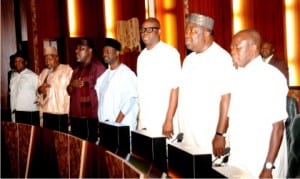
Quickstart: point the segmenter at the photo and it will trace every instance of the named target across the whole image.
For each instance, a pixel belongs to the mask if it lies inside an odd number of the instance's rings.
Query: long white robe
[[[230,87],[232,76],[234,70],[231,58],[229,54],[217,44],[213,43],[208,49],[201,53],[196,54],[195,51],[188,55],[184,61],[182,69],[182,76],[179,93],[178,112],[180,131],[184,133],[183,142],[187,145],[198,148],[203,153],[212,153],[212,141],[215,134],[219,116],[219,113],[221,96],[230,92]]]
[[[173,47],[161,41],[154,47],[150,50],[145,48],[138,57],[137,66],[138,87],[139,103],[140,108],[138,129],[142,129],[145,128],[153,134],[162,135],[162,130],[163,124],[166,118],[166,116],[169,105],[170,94],[171,90],[177,88],[179,84],[179,77],[181,68],[180,57],[179,52]],[[173,119],[173,123],[175,134],[177,130],[178,132],[176,123]]]
[[[47,68],[43,69],[39,76],[39,80],[38,85],[39,86],[46,82],[50,85],[49,89],[45,98],[42,103],[40,101],[40,112],[42,112],[54,114],[69,114],[70,102],[70,97],[68,93],[67,92],[67,86],[68,86],[71,79],[72,73],[73,71],[70,65],[64,64],[59,64],[55,70],[51,71]],[[41,94],[39,95],[41,100],[42,98]]]
[[[138,106],[137,99],[137,81],[136,76],[133,71],[129,69],[126,65],[122,64],[115,70],[108,69],[98,78],[95,87],[97,94],[99,103],[98,112],[98,119],[103,122],[108,121],[115,122],[120,110],[125,116],[121,123],[124,124],[129,125],[131,130],[135,130],[137,123]]]
[[[231,94],[231,99],[229,111],[229,129],[231,153],[229,160],[229,165],[234,165],[247,171],[254,177],[258,177],[264,165],[267,156],[272,128],[272,124],[281,120],[285,120],[288,116],[286,109],[286,98],[288,90],[287,84],[284,77],[277,69],[270,65],[263,62],[261,57],[259,56],[252,61],[244,68],[238,69]],[[286,169],[283,165],[286,161],[286,150],[285,135],[275,164],[276,168],[273,173],[273,177],[285,177]]]

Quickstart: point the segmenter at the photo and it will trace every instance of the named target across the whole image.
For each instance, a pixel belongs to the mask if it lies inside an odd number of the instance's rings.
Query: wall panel
[[[7,110],[8,109],[7,104],[8,76],[8,72],[10,69],[9,60],[9,56],[16,52],[17,49],[16,42],[15,22],[14,15],[14,7],[13,0],[2,0],[1,3],[1,57],[1,118],[5,120],[6,116],[5,110]]]

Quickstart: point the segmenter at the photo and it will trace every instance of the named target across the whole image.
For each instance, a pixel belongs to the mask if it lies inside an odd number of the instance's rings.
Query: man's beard
[[[76,61],[78,62],[82,62],[82,59],[81,58],[77,58]]]
[[[49,72],[53,72],[54,70],[54,68],[52,67],[48,67],[49,71]]]

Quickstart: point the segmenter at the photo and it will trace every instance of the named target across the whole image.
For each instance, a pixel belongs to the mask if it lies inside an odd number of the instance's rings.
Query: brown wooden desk
[[[107,167],[104,158],[105,149],[94,144],[71,135],[35,126],[17,123],[7,122],[1,121],[1,150],[2,170],[1,177],[25,178],[29,177],[50,178],[55,178],[59,177],[68,178],[77,178],[94,177],[99,178],[104,177],[108,177]]]

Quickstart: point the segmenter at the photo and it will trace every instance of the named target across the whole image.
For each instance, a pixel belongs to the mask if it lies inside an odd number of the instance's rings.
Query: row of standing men
[[[68,65],[60,63],[56,47],[45,47],[44,54],[46,67],[39,76],[26,67],[26,60],[21,54],[17,53],[13,56],[15,69],[10,82],[11,107],[16,122],[28,123],[66,132],[70,121],[71,134],[93,142],[97,141],[98,121],[113,121],[128,124],[132,130],[143,129],[158,135],[164,134],[170,140],[179,133],[185,134],[182,142],[188,146],[195,147],[205,153],[212,153],[214,157],[220,157],[226,146],[230,146],[231,150],[230,163],[244,169],[250,176],[259,177],[285,177],[286,165],[282,165],[286,159],[284,131],[284,121],[287,117],[286,106],[286,97],[288,90],[287,82],[283,74],[273,67],[264,62],[260,55],[261,43],[261,37],[257,31],[250,29],[242,30],[233,36],[231,46],[231,55],[213,40],[213,30],[214,20],[208,16],[192,13],[188,18],[185,34],[185,46],[192,52],[185,57],[182,67],[178,50],[160,40],[160,24],[157,18],[149,18],[144,21],[140,29],[141,38],[145,45],[137,60],[137,75],[120,61],[121,44],[115,39],[108,38],[104,40],[103,56],[104,62],[108,64],[108,70],[99,61],[93,57],[93,42],[86,38],[80,39],[77,44],[76,55],[79,65],[73,69]],[[42,114],[42,124],[40,124],[40,114]]]

